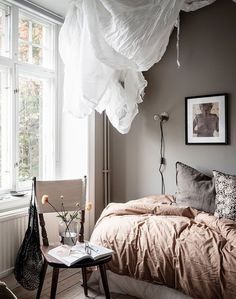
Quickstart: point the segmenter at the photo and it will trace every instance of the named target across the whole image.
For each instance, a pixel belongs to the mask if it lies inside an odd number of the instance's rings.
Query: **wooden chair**
[[[73,211],[76,207],[76,203],[80,203],[82,209],[81,214],[79,238],[79,242],[84,242],[84,231],[85,209],[86,187],[87,181],[85,176],[84,179],[70,180],[44,181],[37,181],[34,177],[34,183],[36,194],[37,209],[41,228],[42,243],[41,250],[44,260],[43,268],[41,274],[40,284],[37,292],[36,299],[40,298],[41,293],[47,269],[48,265],[49,265],[53,268],[52,275],[51,294],[49,298],[54,299],[56,295],[59,273],[59,268],[81,268],[83,281],[84,292],[85,296],[88,296],[86,267],[98,266],[100,270],[102,280],[105,294],[107,299],[111,298],[110,297],[106,273],[106,263],[111,260],[111,256],[94,261],[88,260],[84,260],[68,267],[56,259],[47,254],[49,250],[57,246],[50,246],[48,238],[43,214],[55,212],[51,206],[47,203],[43,205],[41,201],[43,195],[48,195],[49,201],[57,210],[58,212],[62,212],[61,199],[61,195],[63,195],[63,204],[66,211]]]

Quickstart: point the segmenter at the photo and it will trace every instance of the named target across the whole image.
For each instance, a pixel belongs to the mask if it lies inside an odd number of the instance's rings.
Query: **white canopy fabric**
[[[217,0],[185,0],[185,1],[182,7],[182,10],[187,12],[194,11],[210,4],[211,4]]]
[[[138,112],[138,105],[142,100],[147,83],[142,73],[160,60],[164,53],[168,44],[169,38],[178,17],[180,10],[190,11],[198,9],[214,2],[215,0],[101,0],[73,0],[71,4],[60,32],[59,43],[59,50],[65,66],[64,91],[64,109],[68,111],[77,117],[83,117],[91,113],[95,109],[100,113],[105,110],[108,117],[113,126],[121,133],[127,133],[135,116]]]

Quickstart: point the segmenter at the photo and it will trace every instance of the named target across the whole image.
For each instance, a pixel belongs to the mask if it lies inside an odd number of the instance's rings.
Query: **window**
[[[0,186],[9,189],[10,187],[10,170],[9,165],[11,165],[10,160],[11,162],[11,153],[10,136],[11,118],[9,117],[11,114],[10,88],[10,72],[8,67],[0,66]]]
[[[18,41],[19,61],[33,64],[43,66],[48,68],[52,68],[53,49],[52,38],[53,37],[52,30],[52,26],[46,23],[33,18],[26,14],[21,12],[19,16],[18,37]]]
[[[1,3],[0,4],[0,55],[3,56],[9,57],[10,55],[10,12],[11,12],[10,7]]]
[[[0,0],[0,191],[1,193],[11,190],[18,190],[29,189],[31,182],[31,178],[34,176],[42,178],[53,178],[55,174],[55,160],[57,128],[56,111],[56,86],[57,82],[56,63],[57,59],[56,42],[57,25],[35,14],[30,13],[14,5],[7,5]]]
[[[53,135],[53,123],[51,123],[51,118],[53,115],[53,102],[49,100],[52,99],[52,81],[50,78],[46,78],[30,74],[26,72],[22,72],[18,74],[19,82],[18,105],[18,149],[18,184],[21,189],[25,187],[25,182],[27,183],[31,177],[35,176],[38,177],[45,177],[53,174],[52,171],[53,166],[52,161],[53,157],[49,154],[54,152],[53,150],[53,138],[50,140]],[[47,162],[43,166],[43,162]]]

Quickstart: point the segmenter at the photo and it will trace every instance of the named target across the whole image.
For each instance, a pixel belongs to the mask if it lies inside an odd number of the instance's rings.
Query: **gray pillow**
[[[177,184],[176,201],[177,205],[182,206],[188,206],[200,210],[214,214],[215,208],[215,192],[214,179],[206,175],[191,167],[180,162],[176,162],[176,186]]]
[[[215,178],[216,200],[216,207],[215,216],[219,217],[220,218],[222,217],[230,219],[236,221],[236,175],[230,175],[222,173],[218,171],[213,171],[214,176]]]

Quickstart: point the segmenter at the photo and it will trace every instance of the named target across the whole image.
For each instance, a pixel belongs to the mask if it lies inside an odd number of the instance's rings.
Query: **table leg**
[[[87,282],[87,278],[86,267],[82,267],[82,273],[83,283],[84,293],[86,297],[88,297],[88,293]]]
[[[50,299],[55,299],[56,295],[57,287],[59,272],[59,268],[53,268],[52,280],[51,287],[51,292]]]
[[[107,278],[106,272],[106,268],[105,264],[101,264],[103,265],[99,265],[99,267],[101,275],[104,291],[106,299],[110,299],[110,295],[108,283]]]
[[[40,278],[40,282],[37,292],[36,299],[39,299],[40,297],[43,285],[46,273],[48,264],[46,260],[44,260],[43,266],[41,271]]]

